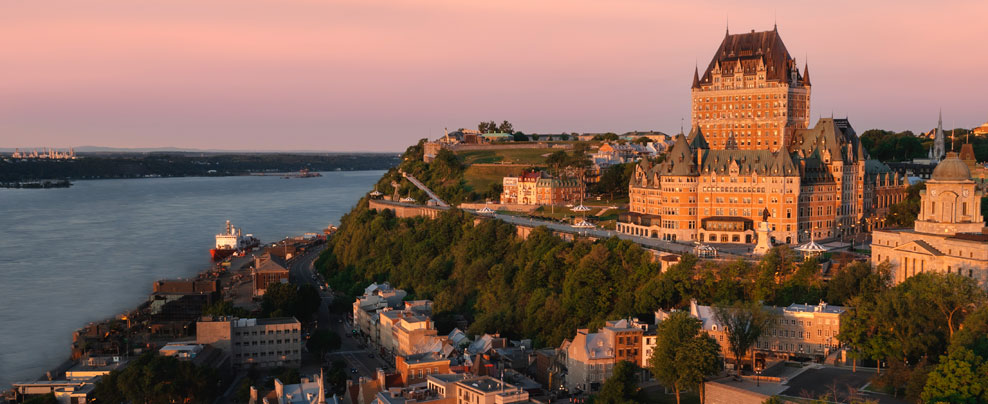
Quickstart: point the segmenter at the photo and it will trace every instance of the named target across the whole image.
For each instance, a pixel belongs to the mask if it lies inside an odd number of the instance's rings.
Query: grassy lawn
[[[487,164],[496,163],[529,164],[537,165],[543,164],[547,155],[556,150],[550,149],[539,148],[537,149],[515,149],[493,150],[474,150],[458,152],[455,154],[467,165],[487,163]]]
[[[641,390],[637,398],[638,402],[649,404],[676,404],[676,396],[673,394],[665,394],[660,390]],[[691,392],[681,392],[680,395],[681,404],[699,404],[700,402],[699,395]]]
[[[468,166],[464,173],[464,179],[469,190],[482,194],[488,192],[492,185],[502,183],[502,177],[507,176],[518,175],[524,172],[524,167],[508,166],[504,167],[492,166]]]

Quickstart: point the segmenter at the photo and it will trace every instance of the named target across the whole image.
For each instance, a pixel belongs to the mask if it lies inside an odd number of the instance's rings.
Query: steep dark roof
[[[705,139],[699,126],[695,126],[691,131],[687,139],[689,145],[693,150],[702,149],[710,149],[709,145]]]
[[[789,154],[784,151],[773,152],[766,150],[700,150],[701,155],[699,171],[703,173],[716,173],[720,175],[728,175],[733,167],[737,167],[739,175],[749,175],[753,172],[765,176],[799,176],[799,172]]]
[[[754,74],[760,64],[764,63],[766,80],[788,82],[791,69],[795,69],[798,80],[802,80],[794,61],[785,46],[777,30],[768,31],[758,32],[752,31],[748,33],[730,35],[726,35],[704,73],[700,78],[700,82],[706,84],[712,83],[714,67],[719,65],[724,73],[733,75],[735,70],[739,68],[750,74]]]
[[[865,160],[867,156],[863,149],[857,136],[847,119],[821,118],[813,128],[796,130],[789,150],[806,158],[813,156],[826,160],[828,154],[831,161],[841,160],[847,163],[855,161]]]
[[[685,137],[681,134],[677,136],[674,144],[666,156],[666,160],[655,167],[655,171],[660,175],[670,175],[679,176],[696,174],[694,155],[694,150],[688,145]]]

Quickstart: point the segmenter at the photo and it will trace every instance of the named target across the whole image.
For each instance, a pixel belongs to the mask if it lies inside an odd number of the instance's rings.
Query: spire
[[[726,16],[725,26],[726,30],[725,31],[725,36],[729,36],[729,15]]]
[[[804,65],[803,80],[804,86],[811,86],[810,78],[808,70],[808,60],[804,60]]]
[[[944,156],[946,154],[945,139],[944,133],[942,127],[942,108],[939,114],[938,125],[935,134],[934,143],[932,149],[931,159],[935,162],[939,162]]]
[[[695,68],[693,81],[692,88],[696,89],[700,88],[698,72],[698,66],[695,65]]]

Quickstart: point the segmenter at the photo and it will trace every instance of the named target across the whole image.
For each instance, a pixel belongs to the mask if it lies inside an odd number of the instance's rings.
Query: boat
[[[215,235],[215,247],[210,250],[211,258],[215,261],[220,261],[232,255],[236,255],[241,256],[252,249],[260,246],[260,241],[251,234],[243,235],[242,229],[238,229],[232,226],[231,222],[227,219],[224,233]]]

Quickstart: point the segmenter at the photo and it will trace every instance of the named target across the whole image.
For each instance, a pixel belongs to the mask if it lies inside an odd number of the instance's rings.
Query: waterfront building
[[[60,160],[72,160],[76,159],[74,148],[70,148],[68,152],[59,151],[53,148],[43,148],[41,152],[36,149],[29,153],[27,152],[22,152],[17,148],[11,156],[13,159],[37,159]]]
[[[838,336],[841,318],[847,310],[843,307],[831,305],[821,302],[817,305],[801,304],[792,304],[786,307],[765,306],[764,309],[773,312],[776,318],[772,328],[762,335],[753,347],[754,352],[763,355],[790,358],[798,357],[824,359],[840,346]],[[715,339],[721,347],[721,354],[726,358],[733,358],[724,326],[716,319],[712,306],[698,305],[695,301],[691,301],[689,309],[691,316],[700,320],[702,324],[702,330]],[[670,312],[659,310],[656,314],[656,322],[658,323],[667,318]]]
[[[972,178],[968,164],[961,160],[956,153],[948,152],[945,159],[938,164],[926,184],[926,189],[920,192],[921,199],[920,210],[913,229],[877,230],[873,235],[871,260],[873,265],[890,264],[894,283],[899,283],[916,274],[926,272],[951,273],[976,279],[983,286],[988,279],[988,230],[981,212],[981,199],[984,195]]]
[[[290,271],[286,268],[287,263],[280,258],[269,253],[265,253],[260,256],[255,258],[255,264],[252,271],[253,287],[254,296],[263,296],[266,290],[271,284],[278,283],[289,283]]]
[[[702,77],[695,71],[692,93],[693,125],[688,137],[680,134],[661,164],[643,158],[629,184],[629,212],[620,216],[617,231],[637,236],[706,243],[756,243],[756,226],[767,212],[768,236],[773,243],[797,244],[814,239],[838,239],[882,226],[879,216],[889,206],[905,198],[906,179],[880,162],[870,160],[848,119],[822,118],[812,128],[808,128],[810,87],[808,69],[800,74],[775,28],[771,31],[727,35]]]
[[[301,323],[293,317],[285,318],[245,319],[233,317],[220,317],[216,318],[205,316],[196,325],[196,344],[208,344],[230,354],[232,365],[238,367],[255,365],[261,367],[296,366],[300,365],[302,344],[301,333]]]
[[[636,364],[642,363],[642,339],[644,331],[627,320],[606,321],[605,326],[595,333],[590,333],[588,329],[578,329],[576,334],[572,341],[566,341],[561,349],[565,350],[565,364],[567,370],[565,384],[568,389],[590,392],[596,392],[611,374],[615,365],[623,360]]]
[[[575,178],[554,178],[543,172],[534,171],[525,173],[519,176],[513,176],[503,177],[502,184],[503,189],[500,200],[501,204],[544,205],[554,205],[565,204],[579,201],[584,188],[580,180]]]

